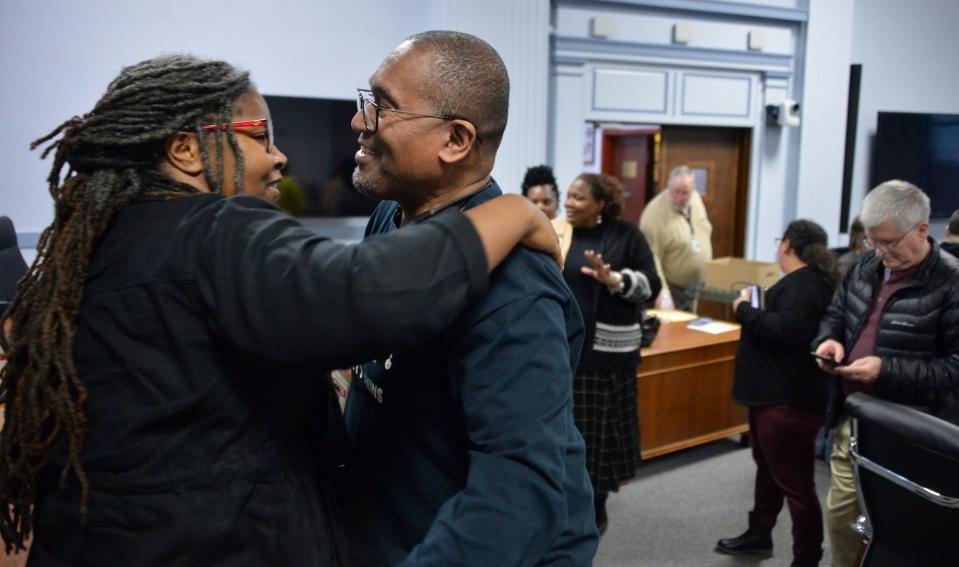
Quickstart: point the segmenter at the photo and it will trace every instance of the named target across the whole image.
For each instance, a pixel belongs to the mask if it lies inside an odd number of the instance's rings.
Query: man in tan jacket
[[[666,296],[671,296],[671,302],[678,309],[695,312],[697,308],[698,298],[703,286],[706,262],[712,260],[711,227],[702,199],[696,190],[694,177],[688,166],[680,166],[670,172],[665,190],[651,200],[644,209],[640,221],[640,228],[649,243],[656,258],[660,278],[666,283],[657,301],[657,307],[666,307]]]

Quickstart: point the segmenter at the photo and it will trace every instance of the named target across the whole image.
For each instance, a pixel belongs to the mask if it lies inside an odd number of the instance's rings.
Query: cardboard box
[[[733,257],[716,258],[705,265],[705,287],[722,291],[736,291],[748,285],[757,284],[765,288],[771,287],[782,276],[778,263],[757,262]]]

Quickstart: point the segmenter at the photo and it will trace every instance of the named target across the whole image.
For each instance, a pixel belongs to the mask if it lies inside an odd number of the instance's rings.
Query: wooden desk
[[[651,347],[642,349],[642,361],[637,370],[637,395],[641,457],[646,459],[748,431],[748,412],[745,408],[734,403],[731,398],[736,350],[740,334],[740,330],[714,335],[688,329],[684,323],[664,323]]]

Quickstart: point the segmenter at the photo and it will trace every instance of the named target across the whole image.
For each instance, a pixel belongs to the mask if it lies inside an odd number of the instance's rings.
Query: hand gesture
[[[581,268],[582,273],[592,277],[600,283],[604,285],[612,291],[620,289],[623,281],[623,274],[612,270],[610,264],[605,263],[601,254],[597,253],[592,250],[587,250],[584,254],[590,266],[585,266]]]

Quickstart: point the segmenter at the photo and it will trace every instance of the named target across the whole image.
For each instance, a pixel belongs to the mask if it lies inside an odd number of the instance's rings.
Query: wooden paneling
[[[637,371],[637,395],[641,457],[645,459],[748,431],[748,417],[746,409],[734,403],[730,396],[733,380],[735,355],[740,333],[738,331],[714,335],[688,329],[685,323],[669,323],[662,326],[652,346],[642,351],[643,359]]]

